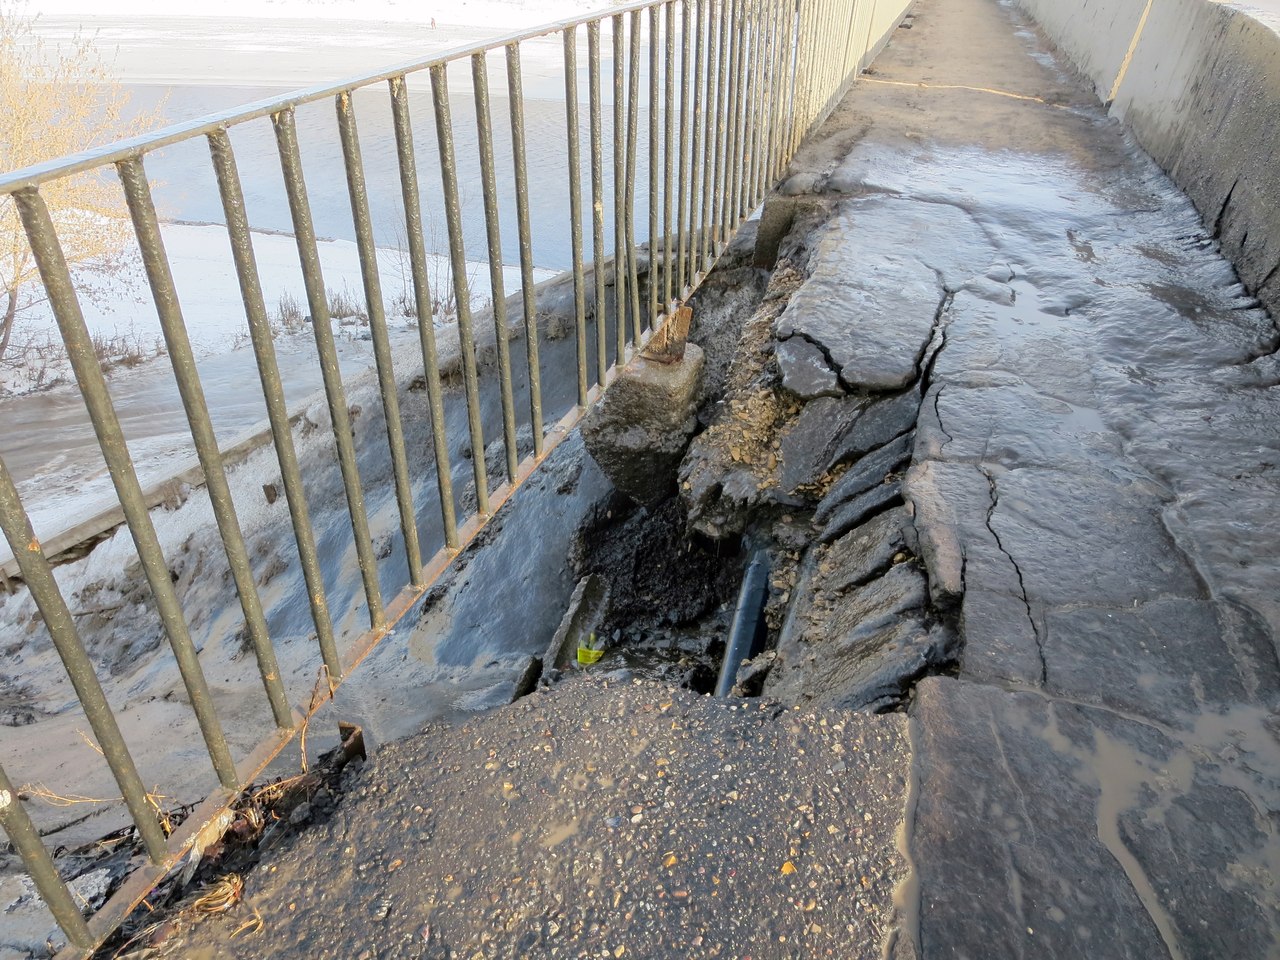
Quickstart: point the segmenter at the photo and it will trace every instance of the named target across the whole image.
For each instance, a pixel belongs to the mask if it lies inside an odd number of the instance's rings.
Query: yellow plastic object
[[[577,661],[580,665],[587,666],[597,663],[601,658],[603,653],[603,649],[594,649],[580,645],[577,649]]]

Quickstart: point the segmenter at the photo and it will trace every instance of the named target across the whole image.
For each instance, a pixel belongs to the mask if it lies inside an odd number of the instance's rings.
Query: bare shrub
[[[328,309],[331,317],[341,322],[348,321],[343,325],[353,325],[357,323],[367,325],[368,317],[363,305],[344,282],[341,290],[330,288],[327,291]]]
[[[279,298],[275,314],[271,319],[272,332],[273,336],[295,332],[304,327],[308,319],[299,301],[289,292],[284,292]]]

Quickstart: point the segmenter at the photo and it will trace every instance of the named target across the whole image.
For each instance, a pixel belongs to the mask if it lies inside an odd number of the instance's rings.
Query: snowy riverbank
[[[215,7],[179,7],[156,0],[130,0],[106,5],[88,0],[31,0],[27,12],[37,16],[36,33],[54,45],[69,41],[78,32],[91,37],[122,83],[233,84],[286,87],[307,85],[375,70],[609,7],[603,0],[538,0],[528,3],[511,0],[472,0],[449,4],[422,4],[396,0],[262,0],[230,0]],[[561,50],[555,38],[533,44],[528,52],[538,60],[541,47],[549,60],[558,60]],[[529,79],[537,84],[538,70]]]

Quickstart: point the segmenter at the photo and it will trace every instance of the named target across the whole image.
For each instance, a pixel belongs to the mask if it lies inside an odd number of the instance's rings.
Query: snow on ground
[[[245,346],[248,342],[248,329],[225,226],[164,223],[162,232],[189,335],[197,359]],[[102,270],[83,268],[75,271],[83,313],[92,336],[111,346],[109,359],[116,361],[132,349],[144,360],[162,353],[163,336],[139,258],[132,256],[122,269]],[[70,370],[56,345],[61,341],[49,306],[43,303],[22,314],[16,323],[10,362],[26,351],[28,363],[0,368],[0,395],[28,393],[70,380]],[[309,314],[295,240],[290,236],[254,233],[253,242],[265,303],[273,319],[279,316],[282,302],[291,298],[304,315]],[[357,245],[344,239],[319,242],[321,268],[327,289],[364,311],[365,305]],[[405,305],[414,302],[407,254],[400,249],[379,249],[379,270],[389,325],[393,330],[415,328],[417,319],[406,315]],[[437,325],[451,319],[452,282],[447,257],[430,255],[426,264],[433,298],[443,304]],[[484,309],[492,300],[486,263],[470,263],[468,273],[472,309]],[[354,315],[334,319],[360,340],[367,325]],[[508,295],[520,288],[520,268],[509,266],[503,271]],[[537,270],[535,276],[538,281],[554,276],[554,271]],[[17,438],[10,435],[3,446],[17,446]]]
[[[0,452],[17,480],[37,535],[44,541],[113,507],[116,497],[64,354],[35,368],[0,370],[12,395],[0,398]],[[168,224],[162,227],[202,385],[220,444],[225,449],[265,428],[266,412],[224,227]],[[110,391],[144,489],[197,464],[168,357],[156,355],[155,344],[162,336],[139,263],[123,272],[100,277],[84,270],[80,279],[91,292],[96,281],[116,298],[81,296],[89,331],[102,339],[119,338],[142,348],[145,362],[119,364],[108,371]],[[279,333],[275,350],[290,411],[323,407],[321,373],[311,327],[305,324]],[[412,290],[399,250],[379,250],[380,271],[397,371],[422,361],[415,319],[405,316],[398,301]],[[253,238],[267,309],[274,314],[282,295],[290,295],[307,311],[293,237],[256,233]],[[363,309],[363,292],[355,244],[344,241],[322,241],[318,246],[326,287],[346,294]],[[340,372],[349,385],[375,365],[368,329],[356,316],[333,320]],[[61,345],[56,326],[47,306],[23,318],[14,339],[23,345],[43,341]],[[486,309],[491,298],[487,264],[472,263],[468,271],[473,309]],[[449,298],[451,281],[446,259],[432,256],[426,267],[434,298]],[[456,351],[457,331],[451,315],[436,316],[442,363]],[[519,268],[505,269],[507,294],[519,290]],[[0,563],[12,556],[7,543],[0,542]],[[536,283],[552,277],[555,271],[535,270]],[[127,297],[118,295],[123,286],[133,292]]]
[[[477,0],[439,5],[390,0],[311,2],[307,0],[234,0],[211,7],[179,6],[148,0],[126,0],[105,4],[91,0],[32,0],[26,12],[37,16],[32,31],[44,40],[46,56],[71,43],[76,36],[88,36],[120,82],[182,86],[230,84],[244,86],[294,88],[326,83],[498,39],[547,24],[613,9],[607,0],[537,0],[531,4],[506,0]],[[563,81],[558,72],[564,51],[554,35],[522,44],[528,96],[557,98],[563,92]],[[494,82],[503,81],[502,57],[497,55],[491,68]],[[585,32],[580,30],[580,61],[585,65]]]
[[[176,8],[170,0],[115,0],[106,8],[100,0],[30,0],[26,7],[31,14],[92,17],[106,14],[135,17],[215,16],[231,18],[341,20],[366,20],[421,24],[437,23],[454,25],[499,26],[516,30],[592,12],[610,6],[605,0],[454,0],[444,3],[415,0],[223,0],[213,9],[201,7]]]

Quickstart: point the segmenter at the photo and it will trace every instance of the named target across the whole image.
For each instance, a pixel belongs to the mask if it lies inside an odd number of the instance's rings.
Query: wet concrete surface
[[[900,384],[909,350],[884,351],[894,329],[921,354],[916,376],[924,394],[901,492],[911,519],[903,559],[919,557],[928,581],[928,603],[893,590],[880,607],[903,630],[916,613],[959,631],[953,659],[917,673],[904,706],[913,718],[919,797],[909,845],[917,868],[919,920],[905,925],[901,956],[1279,957],[1280,675],[1276,503],[1280,501],[1280,404],[1274,360],[1278,327],[1240,282],[1189,202],[1087,94],[1011,6],[981,0],[918,3],[911,23],[798,159],[783,195],[823,197],[833,214],[814,250],[818,276],[857,270],[858,251],[873,249],[874,284],[910,291],[923,281],[920,265],[957,264],[937,271],[934,297],[890,298],[879,315],[848,297],[843,325],[816,309],[808,328],[853,395]],[[813,636],[790,656],[783,645],[765,691],[801,702],[872,694],[872,685],[830,688],[877,660],[871,640],[836,662],[824,645],[844,628]],[[837,542],[800,573],[800,603],[831,596]],[[887,206],[915,225],[913,242],[881,252]],[[857,586],[820,625],[836,628],[865,601],[867,586]],[[891,450],[870,471],[895,483]]]

